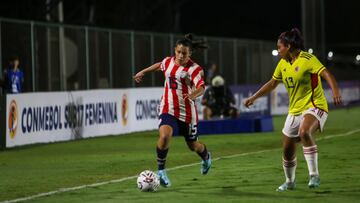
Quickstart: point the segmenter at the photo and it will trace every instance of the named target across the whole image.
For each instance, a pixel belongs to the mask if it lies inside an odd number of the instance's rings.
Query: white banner
[[[274,115],[283,115],[288,113],[289,98],[288,95],[287,91],[283,83],[280,83],[275,90],[271,92],[271,114]],[[359,83],[345,82],[341,82],[338,84],[339,86],[344,106],[350,105],[354,102],[359,102],[360,100],[360,88]],[[327,100],[329,106],[332,107],[332,90],[329,88],[324,88],[324,93]]]
[[[156,129],[158,124],[157,105],[159,104],[162,93],[162,88],[138,88],[136,89],[98,90],[66,92],[38,93],[27,93],[23,94],[7,95],[7,100],[6,125],[7,129],[6,136],[6,147],[10,147],[36,143],[44,143],[69,140],[83,138],[119,134],[140,131]]]
[[[287,114],[288,112],[289,99],[287,91],[283,83],[280,83],[271,93],[271,115],[280,115]]]
[[[138,88],[134,89],[129,89],[127,93],[129,109],[127,113],[128,117],[128,126],[131,132],[147,130],[156,129],[158,128],[158,106],[160,105],[162,93],[163,93],[163,88]]]
[[[160,87],[158,88],[142,88],[99,90],[64,92],[36,93],[31,93],[7,95],[6,114],[6,147],[11,147],[29,144],[63,141],[90,137],[122,134],[132,132],[148,130],[153,130],[158,128],[158,107],[164,89]],[[287,92],[283,84],[280,84],[271,94],[271,115],[287,114],[288,108],[288,97]],[[345,104],[360,100],[360,87],[357,85],[353,86],[349,85],[341,88],[343,99]],[[325,88],[325,94],[330,104],[331,102],[331,91]],[[201,118],[203,107],[199,104],[201,99],[197,99],[198,109]]]

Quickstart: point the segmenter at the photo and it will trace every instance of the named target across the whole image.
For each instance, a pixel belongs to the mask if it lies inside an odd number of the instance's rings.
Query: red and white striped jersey
[[[200,86],[204,85],[204,81],[202,72],[202,68],[197,64],[190,60],[186,66],[175,65],[175,57],[167,57],[162,61],[161,66],[161,71],[163,71],[165,79],[164,90],[161,102],[160,109],[160,114],[166,113],[172,115],[181,121],[188,123],[196,124],[198,121],[198,116],[196,107],[195,102],[189,99],[184,99],[185,95],[190,93]]]

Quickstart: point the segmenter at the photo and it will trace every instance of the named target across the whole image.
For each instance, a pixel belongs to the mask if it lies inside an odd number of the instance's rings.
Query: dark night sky
[[[64,23],[114,28],[132,30],[185,33],[190,32],[201,35],[259,39],[275,40],[280,33],[293,27],[301,27],[301,0],[240,0],[236,1],[226,0],[219,1],[189,0],[106,0],[102,1],[96,0],[64,0]],[[328,44],[348,43],[353,44],[360,44],[360,28],[359,24],[360,16],[360,1],[350,0],[340,2],[335,0],[325,0],[325,16],[326,40]],[[30,0],[24,1],[20,0],[4,1],[0,2],[0,16],[12,18],[45,21],[46,8],[45,4],[46,0]],[[89,10],[93,5],[94,15],[92,19]],[[56,22],[56,18],[53,14],[53,21]],[[56,13],[56,7],[51,12]]]
[[[204,32],[208,35],[218,35],[222,36],[251,38],[275,40],[279,33],[292,27],[301,27],[300,5],[300,1],[289,1],[285,4],[280,3],[286,1],[277,1],[278,3],[272,3],[272,1],[232,1],[222,4],[213,1],[207,4],[208,12],[196,12],[196,10],[201,10],[202,4],[198,2],[192,3],[184,9],[182,27],[185,33],[194,30],[194,32]],[[204,26],[204,22],[208,22],[209,26]],[[292,7],[295,9],[287,9],[287,7]],[[190,9],[190,11],[186,13],[186,9]]]

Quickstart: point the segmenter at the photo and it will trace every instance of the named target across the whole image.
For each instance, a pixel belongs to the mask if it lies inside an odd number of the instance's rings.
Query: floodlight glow
[[[313,49],[311,48],[309,48],[308,51],[311,55],[313,53]]]
[[[359,62],[360,62],[360,55],[359,53],[356,57],[356,61]]]
[[[273,50],[272,53],[273,56],[278,56],[278,51],[277,50]]]
[[[328,54],[328,58],[332,58],[334,54],[332,51],[329,51]]]

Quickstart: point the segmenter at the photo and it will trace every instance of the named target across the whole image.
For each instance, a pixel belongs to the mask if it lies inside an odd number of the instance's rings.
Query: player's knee
[[[307,140],[311,139],[311,134],[310,129],[302,128],[300,128],[299,131],[299,136],[301,140]]]
[[[170,140],[171,135],[169,134],[160,134],[159,139],[161,142],[166,143]]]

